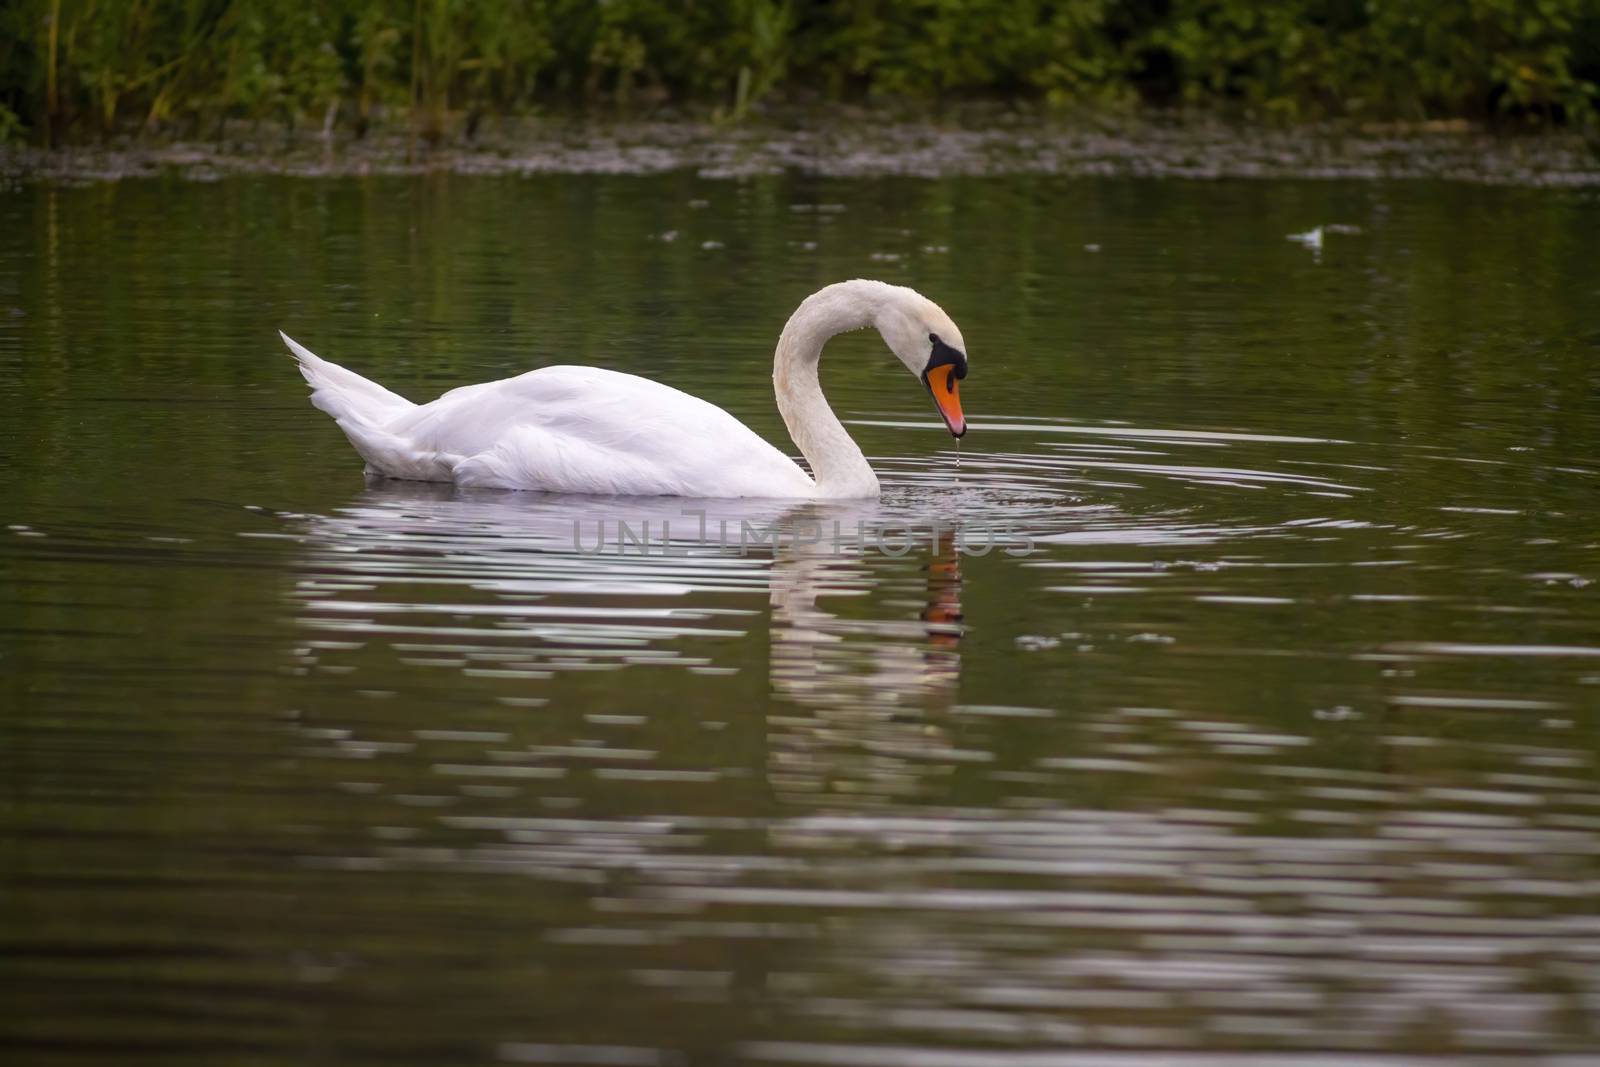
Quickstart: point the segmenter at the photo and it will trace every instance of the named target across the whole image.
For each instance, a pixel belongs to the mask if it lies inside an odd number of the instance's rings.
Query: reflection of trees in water
[[[881,589],[881,581],[861,557],[837,553],[831,545],[812,546],[801,543],[782,547],[774,560],[770,597],[772,609],[770,675],[773,693],[793,708],[776,707],[769,716],[768,775],[778,797],[793,800],[827,798],[860,802],[917,794],[928,778],[950,772],[949,743],[944,725],[929,713],[947,710],[956,698],[960,671],[960,561],[951,535],[939,537],[919,572],[921,611],[911,618],[862,618],[833,613],[818,606],[819,597],[863,595]]]

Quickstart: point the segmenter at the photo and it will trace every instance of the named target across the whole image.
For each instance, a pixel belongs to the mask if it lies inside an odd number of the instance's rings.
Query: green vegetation
[[[229,117],[365,129],[373,120],[407,121],[421,134],[437,137],[457,115],[469,131],[484,114],[569,106],[646,107],[669,103],[703,106],[737,118],[766,97],[849,100],[1029,99],[1057,106],[1195,105],[1283,120],[1348,115],[1405,118],[1528,116],[1547,121],[1592,122],[1600,102],[1600,0],[1152,0],[318,0],[12,0],[0,6],[0,139],[31,135],[46,143],[128,129],[205,133]]]

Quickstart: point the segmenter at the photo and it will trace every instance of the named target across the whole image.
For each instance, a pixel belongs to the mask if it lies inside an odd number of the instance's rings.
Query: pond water
[[[0,190],[0,1044],[9,1063],[1102,1065],[1270,1062],[1319,1050],[1398,1063],[1473,1053],[1600,1051],[1600,272],[1600,195],[1430,183],[704,179],[672,175],[147,181]],[[882,502],[841,506],[584,500],[367,481],[339,430],[312,406],[275,329],[416,399],[549,363],[591,363],[648,375],[711,399],[789,449],[770,394],[770,351],[786,315],[813,288],[856,275],[913,284],[949,310],[970,344],[969,432],[957,454],[922,392],[871,335],[840,337],[824,355],[823,386],[881,473]],[[743,549],[701,536],[685,508],[778,537]],[[864,552],[832,544],[833,523],[893,534]],[[652,526],[648,554],[600,528]]]

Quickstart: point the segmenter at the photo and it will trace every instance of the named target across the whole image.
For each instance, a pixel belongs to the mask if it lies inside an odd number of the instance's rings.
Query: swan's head
[[[937,409],[952,435],[958,438],[964,435],[967,429],[959,398],[958,382],[966,377],[968,367],[966,347],[959,330],[946,313],[937,304],[909,288],[892,286],[894,297],[879,309],[875,324],[889,347],[909,370],[920,379],[934,400]]]

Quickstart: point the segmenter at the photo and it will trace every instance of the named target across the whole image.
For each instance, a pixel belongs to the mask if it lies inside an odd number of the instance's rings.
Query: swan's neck
[[[812,468],[818,497],[846,498],[878,496],[878,479],[860,450],[827,403],[819,384],[818,367],[824,342],[840,333],[871,326],[882,299],[872,288],[883,283],[849,282],[829,286],[806,299],[789,319],[780,336],[774,359],[774,381],[777,403],[790,434]]]

